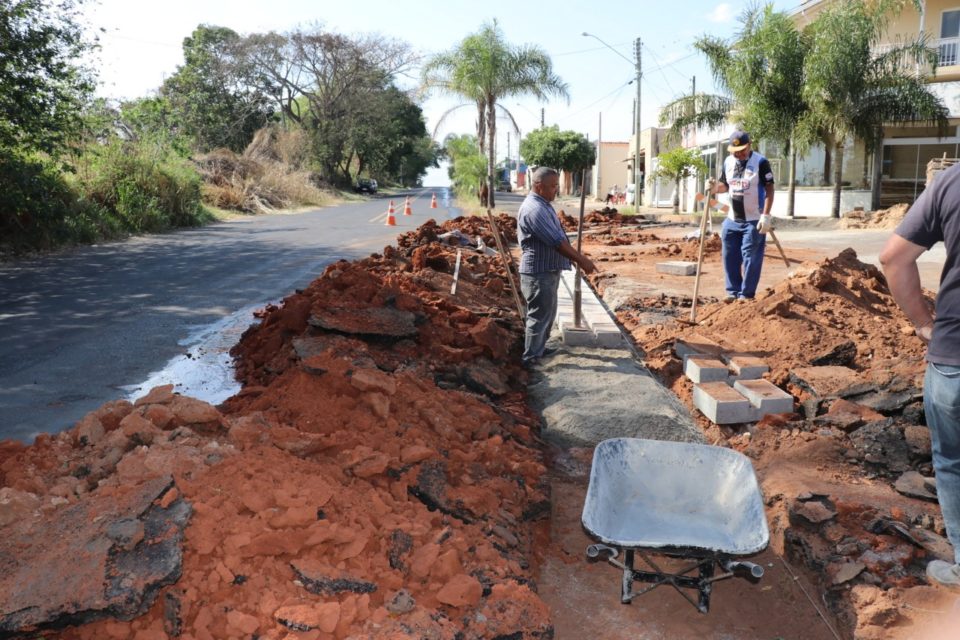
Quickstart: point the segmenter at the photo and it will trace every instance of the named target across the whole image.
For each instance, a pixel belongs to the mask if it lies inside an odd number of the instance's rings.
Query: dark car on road
[[[500,180],[497,185],[496,190],[503,192],[512,192],[512,186],[510,181],[506,180]]]
[[[377,181],[369,178],[358,178],[355,188],[356,193],[366,193],[375,194],[378,189]]]

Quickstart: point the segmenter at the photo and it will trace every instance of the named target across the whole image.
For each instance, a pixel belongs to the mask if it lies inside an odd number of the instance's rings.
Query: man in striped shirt
[[[526,300],[527,312],[523,362],[530,365],[544,355],[545,347],[557,312],[560,271],[570,269],[571,261],[578,264],[584,273],[592,273],[596,268],[591,261],[571,246],[563,230],[556,212],[551,204],[559,191],[559,173],[553,169],[542,167],[533,172],[532,190],[521,205],[518,214],[518,238],[522,252],[520,267],[521,290]]]

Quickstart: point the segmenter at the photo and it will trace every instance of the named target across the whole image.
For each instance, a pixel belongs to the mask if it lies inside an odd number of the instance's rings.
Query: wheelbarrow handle
[[[617,549],[603,544],[592,544],[586,548],[586,555],[590,558],[598,558],[602,552],[606,552],[610,554],[608,560],[616,559],[619,553]]]
[[[744,561],[725,560],[720,564],[725,571],[733,573],[739,570],[746,570],[753,578],[758,579],[764,575],[764,569],[762,566],[755,563]]]

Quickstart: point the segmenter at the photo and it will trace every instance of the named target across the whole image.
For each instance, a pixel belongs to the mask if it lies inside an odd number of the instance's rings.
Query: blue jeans
[[[725,276],[725,287],[728,295],[741,298],[751,298],[755,296],[760,277],[764,257],[766,236],[757,231],[757,221],[739,222],[728,218],[723,221],[721,233],[722,245],[722,254]]]
[[[927,424],[930,430],[938,499],[942,512],[947,535],[954,548],[955,561],[960,563],[960,366],[942,365],[928,363],[924,383],[924,406]]]
[[[527,310],[523,360],[528,361],[538,358],[542,355],[557,313],[558,303],[558,289],[560,282],[560,271],[533,274],[520,273],[521,290],[526,302]]]

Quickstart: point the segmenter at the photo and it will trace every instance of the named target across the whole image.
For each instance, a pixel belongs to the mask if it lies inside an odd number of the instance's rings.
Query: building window
[[[956,65],[960,56],[960,10],[952,10],[942,12],[939,49],[939,64],[942,66]]]

